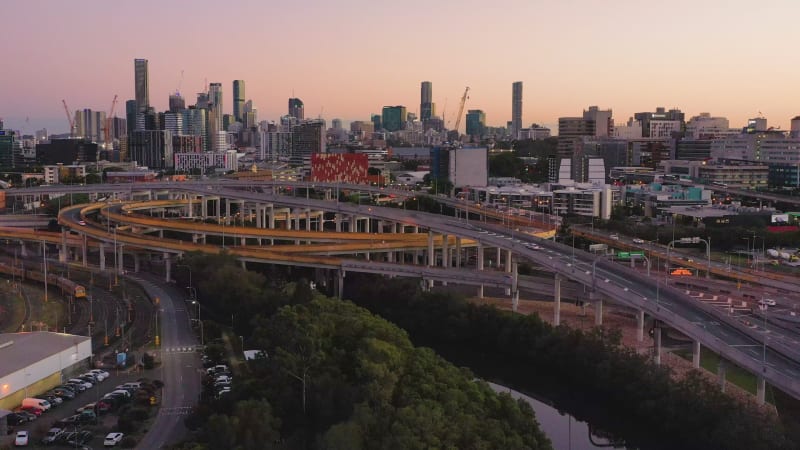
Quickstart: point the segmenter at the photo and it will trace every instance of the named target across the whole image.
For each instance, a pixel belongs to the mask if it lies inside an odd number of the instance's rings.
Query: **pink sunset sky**
[[[800,2],[793,0],[676,0],[656,3],[633,0],[500,0],[308,1],[239,0],[219,1],[183,0],[92,1],[4,0],[0,40],[3,50],[0,83],[0,114],[8,126],[30,133],[43,126],[56,133],[69,131],[60,100],[65,99],[71,109],[109,110],[114,94],[118,94],[117,116],[124,117],[124,101],[134,97],[133,58],[149,59],[151,105],[165,111],[169,94],[178,88],[191,105],[206,81],[223,83],[225,111],[232,111],[232,80],[245,79],[247,98],[252,99],[261,120],[276,120],[287,111],[287,99],[294,94],[305,102],[306,117],[340,118],[344,121],[366,120],[385,105],[405,105],[411,113],[419,110],[420,81],[431,80],[438,116],[446,106],[446,122],[454,123],[460,97],[466,85],[472,88],[466,109],[484,109],[489,125],[504,125],[511,117],[511,83],[524,82],[523,124],[541,123],[554,127],[559,116],[577,116],[590,104],[613,109],[616,123],[624,123],[634,112],[654,110],[656,106],[681,108],[688,118],[702,112],[728,117],[735,128],[762,112],[771,125],[787,129],[790,118],[800,113],[800,59],[796,55]]]

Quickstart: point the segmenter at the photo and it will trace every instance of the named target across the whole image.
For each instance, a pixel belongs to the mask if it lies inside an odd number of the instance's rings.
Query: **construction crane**
[[[113,145],[110,140],[110,132],[112,125],[113,120],[113,116],[117,102],[118,96],[115,94],[114,98],[113,98],[111,107],[107,116],[106,115],[104,130],[104,143],[106,150],[113,149]],[[108,146],[112,144],[111,147]]]
[[[470,89],[469,87],[466,87],[463,95],[461,99],[454,129],[457,133],[461,120],[463,114],[466,101],[468,98],[468,93]]]
[[[70,127],[70,138],[74,138],[76,133],[75,123],[73,115],[71,114],[69,109],[65,101],[66,100],[62,100],[63,107],[67,117]]]

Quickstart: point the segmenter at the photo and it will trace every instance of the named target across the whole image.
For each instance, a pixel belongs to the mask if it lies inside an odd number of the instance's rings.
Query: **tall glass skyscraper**
[[[297,98],[290,98],[288,101],[288,115],[297,119],[302,120],[304,119],[304,105],[301,99]]]
[[[233,80],[233,115],[236,121],[244,122],[244,113],[243,109],[245,101],[245,84],[244,80]]]
[[[135,98],[137,105],[138,112],[144,112],[149,106],[149,82],[148,59],[135,59]]]
[[[425,121],[433,117],[435,113],[434,105],[432,102],[432,83],[429,81],[423,81],[421,84],[421,92],[420,115],[420,120],[424,122]]]
[[[522,128],[522,107],[523,85],[521,81],[512,83],[512,109],[511,134],[513,139],[517,139]]]

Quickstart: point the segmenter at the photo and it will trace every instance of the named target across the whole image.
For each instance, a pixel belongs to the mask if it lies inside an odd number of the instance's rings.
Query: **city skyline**
[[[55,133],[69,132],[61,102],[63,98],[72,110],[108,111],[114,94],[122,101],[135,98],[133,59],[148,59],[150,104],[158,111],[167,111],[169,95],[179,88],[188,105],[214,81],[223,84],[224,113],[232,113],[232,81],[244,79],[260,120],[276,120],[286,113],[286,99],[296,96],[305,102],[305,117],[365,121],[388,105],[403,105],[420,117],[420,82],[431,81],[436,113],[452,126],[464,86],[471,86],[466,109],[482,109],[490,126],[504,126],[511,118],[511,82],[524,82],[523,128],[535,122],[555,129],[559,116],[576,116],[591,105],[613,109],[616,123],[623,123],[636,112],[653,110],[658,106],[681,108],[688,118],[703,112],[730,118],[732,128],[744,126],[747,119],[763,114],[772,126],[788,129],[789,120],[800,113],[800,94],[791,90],[798,64],[781,56],[791,54],[793,41],[779,31],[792,29],[792,11],[800,13],[800,5],[787,1],[772,1],[758,7],[771,20],[751,21],[751,9],[745,1],[711,1],[700,4],[678,0],[663,8],[625,0],[609,5],[583,1],[552,2],[504,1],[492,3],[441,1],[432,4],[411,0],[403,9],[360,1],[346,1],[336,4],[270,6],[261,2],[244,1],[227,3],[225,9],[242,12],[240,21],[219,21],[212,37],[197,25],[207,9],[203,1],[188,9],[179,4],[145,1],[133,5],[83,1],[68,4],[11,0],[5,4],[7,12],[17,20],[9,21],[0,32],[6,42],[15,42],[4,59],[16,69],[6,72],[0,87],[0,114],[7,126],[30,133],[44,127]],[[387,27],[397,29],[397,41],[388,46],[373,37],[382,35]],[[113,25],[113,33],[102,32],[103,26],[74,26],[81,24]],[[140,33],[144,20],[155,33]],[[491,31],[477,39],[476,30],[487,28]],[[746,63],[757,53],[759,64]],[[74,51],[75,42],[81,42],[82,51]],[[407,33],[403,31],[431,30],[427,33]]]

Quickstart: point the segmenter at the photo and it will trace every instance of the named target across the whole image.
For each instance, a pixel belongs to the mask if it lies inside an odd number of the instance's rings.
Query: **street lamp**
[[[197,318],[200,328],[201,345],[204,345],[204,328],[203,323],[201,319],[201,306],[198,300],[192,300],[192,304],[196,304],[197,308]]]

